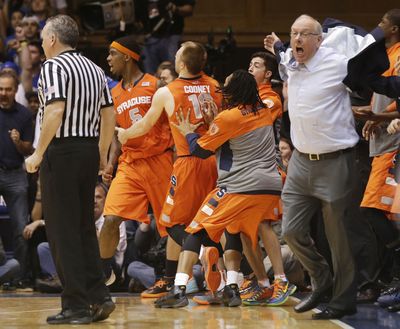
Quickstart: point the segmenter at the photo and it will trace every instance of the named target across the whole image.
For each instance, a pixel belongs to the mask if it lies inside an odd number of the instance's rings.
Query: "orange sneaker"
[[[205,253],[205,280],[207,284],[207,288],[211,291],[213,292],[217,291],[221,281],[221,275],[218,269],[217,265],[219,257],[219,253],[217,248],[213,247],[206,247],[204,251]]]

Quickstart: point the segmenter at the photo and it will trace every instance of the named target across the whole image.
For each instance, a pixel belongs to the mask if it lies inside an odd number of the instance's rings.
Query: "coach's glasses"
[[[296,32],[292,31],[289,33],[291,38],[296,38],[298,37],[304,39],[302,38],[307,38],[311,36],[317,36],[321,35],[319,33],[305,32]]]

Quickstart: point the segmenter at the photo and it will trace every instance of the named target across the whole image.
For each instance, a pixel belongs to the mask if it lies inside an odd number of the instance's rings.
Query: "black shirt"
[[[27,141],[32,142],[33,138],[33,133],[32,114],[29,110],[19,103],[15,102],[13,108],[10,110],[5,110],[0,107],[0,167],[8,169],[13,169],[21,167],[24,161],[24,156],[20,154],[10,136],[10,131],[14,129],[18,130],[20,134],[20,139],[23,141]]]
[[[4,265],[5,264],[7,259],[6,258],[5,250],[4,249],[1,237],[0,238],[0,266]]]
[[[169,13],[166,9],[166,7],[170,2],[174,4],[179,7],[187,4],[195,6],[195,0],[172,0],[168,1],[164,0],[152,1],[143,1],[137,0],[136,11],[137,19],[143,23],[146,33],[151,33],[156,25],[160,22],[161,18],[165,20],[163,24],[152,34],[152,36],[159,37],[176,34],[182,34],[184,26],[184,17],[176,14]]]

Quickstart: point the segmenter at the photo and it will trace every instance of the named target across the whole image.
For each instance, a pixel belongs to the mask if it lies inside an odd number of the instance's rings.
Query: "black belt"
[[[348,149],[344,149],[332,152],[319,154],[311,154],[299,152],[300,155],[307,158],[311,161],[317,161],[330,159],[337,158],[339,155],[347,153],[352,151],[355,148],[346,148]]]
[[[77,137],[69,137],[53,138],[51,142],[52,145],[72,144],[80,144],[84,143],[88,144],[91,143],[93,144],[98,143],[99,139],[98,137],[81,137],[75,136]]]

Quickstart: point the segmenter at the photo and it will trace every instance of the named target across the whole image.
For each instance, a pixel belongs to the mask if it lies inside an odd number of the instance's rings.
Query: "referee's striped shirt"
[[[104,71],[91,61],[73,49],[73,51],[64,52],[57,56],[48,60],[43,64],[40,75],[38,85],[38,92],[39,96],[41,121],[43,120],[43,114],[45,110],[45,106],[55,101],[65,101],[65,110],[63,116],[62,122],[56,134],[55,138],[74,137],[95,137],[99,136],[100,115],[101,108],[105,107],[112,106],[112,97],[107,85],[107,80]]]

